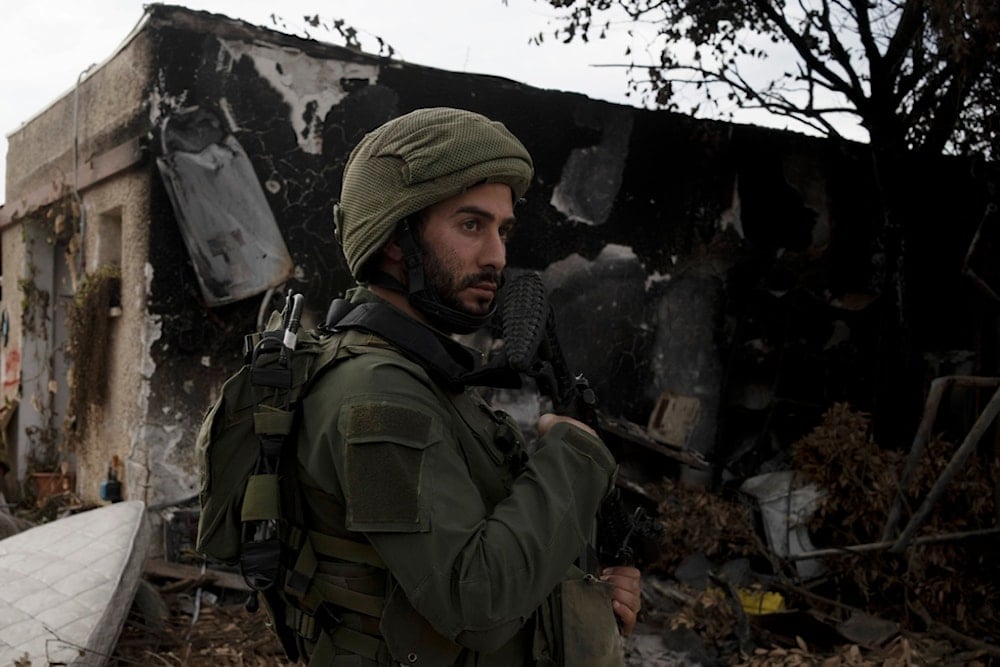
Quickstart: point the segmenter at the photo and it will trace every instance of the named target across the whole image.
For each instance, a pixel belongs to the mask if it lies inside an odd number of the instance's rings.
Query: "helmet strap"
[[[440,295],[427,284],[423,260],[424,252],[418,244],[413,226],[408,218],[401,221],[397,228],[397,241],[403,251],[409,286],[408,300],[413,307],[426,317],[436,327],[449,333],[469,334],[485,326],[493,316],[496,310],[495,301],[487,313],[480,315],[474,315],[448,305],[442,301]]]
[[[373,269],[367,276],[367,284],[380,287],[405,295],[408,293],[406,286],[395,277],[379,269]]]

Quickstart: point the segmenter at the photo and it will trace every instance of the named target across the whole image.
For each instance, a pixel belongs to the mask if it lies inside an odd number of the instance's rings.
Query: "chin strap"
[[[495,302],[486,314],[476,315],[451,307],[442,301],[439,294],[427,285],[423,261],[423,252],[417,244],[414,232],[408,220],[403,220],[398,227],[397,240],[404,253],[404,257],[409,283],[407,298],[411,305],[428,318],[434,326],[446,332],[460,334],[469,334],[485,326],[492,318],[496,310]]]

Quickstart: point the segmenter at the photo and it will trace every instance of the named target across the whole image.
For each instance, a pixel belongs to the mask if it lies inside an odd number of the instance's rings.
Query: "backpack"
[[[294,438],[301,401],[319,375],[337,361],[340,339],[325,328],[297,332],[303,295],[289,295],[282,313],[273,313],[265,331],[245,336],[243,368],[228,378],[203,422],[195,444],[201,472],[200,514],[196,549],[205,556],[239,568],[252,593],[246,607],[254,612],[261,592],[272,619],[281,614],[289,592],[289,563],[295,563],[302,545],[302,513],[297,484]],[[294,638],[282,636],[281,623],[274,626],[290,659],[295,659]],[[303,591],[309,581],[298,582]]]
[[[306,331],[299,335],[290,316],[297,300],[291,295],[283,313],[273,313],[265,331],[246,336],[244,343],[244,366],[225,381],[218,397],[204,419],[196,440],[196,451],[201,472],[200,499],[201,510],[196,548],[201,554],[230,565],[238,564],[241,555],[245,522],[280,520],[279,497],[271,495],[279,474],[294,474],[294,468],[282,469],[281,457],[285,436],[291,432],[297,406],[316,372],[332,361],[336,351],[331,338],[316,330]]]

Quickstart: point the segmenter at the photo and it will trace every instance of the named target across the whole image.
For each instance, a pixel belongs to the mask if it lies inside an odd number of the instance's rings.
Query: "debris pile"
[[[134,604],[114,653],[109,662],[109,667],[148,664],[200,667],[216,667],[222,665],[237,665],[251,667],[268,667],[289,664],[272,632],[267,626],[267,615],[262,611],[250,615],[239,602],[224,604],[222,600],[204,590],[199,595],[191,580],[162,582],[156,589],[164,605],[162,613],[151,612],[140,603]]]
[[[998,551],[996,535],[982,539],[956,539],[935,543],[914,544],[898,555],[880,549],[824,559],[827,570],[840,598],[864,605],[873,613],[898,619],[905,627],[920,627],[932,619],[947,620],[956,630],[976,636],[993,636],[1000,627],[1000,573],[994,565]],[[869,417],[839,403],[828,410],[821,425],[792,447],[796,470],[828,491],[809,526],[816,542],[832,547],[847,547],[880,541],[903,467],[903,455],[882,449],[868,437]],[[958,536],[968,532],[995,527],[998,517],[993,480],[1000,480],[1000,464],[995,460],[990,468],[974,455],[948,486],[919,533],[924,536]],[[918,461],[915,476],[904,498],[904,507],[916,509],[943,472],[957,446],[937,436],[929,441]]]
[[[912,640],[899,636],[884,649],[866,657],[859,645],[837,646],[832,655],[820,656],[811,651],[804,641],[797,642],[795,647],[788,648],[756,649],[753,656],[743,664],[747,667],[908,667],[916,665],[947,665],[948,656],[954,653],[954,648],[949,643],[927,639],[918,639]],[[971,666],[978,664],[974,661],[965,664]]]
[[[766,521],[750,507],[762,495],[728,489],[715,493],[666,480],[647,492],[656,500],[663,529],[659,560],[644,567],[644,633],[659,636],[664,652],[680,652],[680,661],[661,664],[748,665],[984,665],[1000,659],[1000,571],[994,565],[998,556],[996,486],[1000,465],[973,456],[953,479],[906,549],[893,550],[896,534],[887,537],[887,518],[899,490],[906,456],[880,447],[870,437],[869,416],[838,403],[827,411],[821,424],[791,447],[789,462],[794,469],[779,476],[769,472],[766,483],[788,482],[788,488],[768,489],[782,495],[786,548],[797,529],[807,530],[814,546],[779,553],[769,536],[765,544]],[[903,514],[911,516],[941,477],[957,446],[939,437],[927,441],[902,500]],[[791,507],[795,492],[808,486],[816,487],[808,518]],[[633,648],[630,665],[656,664],[647,646]],[[820,566],[806,578],[795,564],[808,558]]]
[[[879,539],[893,500],[903,460],[901,453],[881,450],[869,437],[870,420],[867,414],[854,411],[846,403],[834,404],[826,413],[820,425],[792,446],[793,466],[807,479],[815,482],[827,492],[810,527],[818,541],[831,545],[850,545],[871,542]]]
[[[658,520],[663,528],[660,539],[658,560],[647,567],[652,571],[671,573],[684,559],[693,554],[701,554],[714,561],[722,561],[737,557],[760,552],[760,543],[755,534],[751,506],[727,500],[720,495],[709,493],[699,487],[686,486],[675,480],[665,479],[650,491],[650,496],[657,500]]]
[[[663,528],[654,560],[643,565],[644,611],[635,635],[627,642],[627,662],[634,667],[723,666],[910,667],[920,665],[987,665],[999,662],[1000,590],[996,533],[980,535],[996,526],[995,480],[1000,479],[1000,465],[973,457],[953,481],[910,545],[899,553],[891,553],[892,539],[883,541],[888,515],[897,493],[906,456],[880,447],[870,437],[869,416],[841,403],[828,409],[821,424],[791,447],[788,462],[795,469],[767,479],[791,500],[794,488],[817,487],[809,515],[796,530],[808,531],[812,544],[804,552],[777,553],[762,521],[761,498],[741,487],[712,492],[667,478],[642,489]],[[222,573],[201,573],[194,566],[147,567],[147,577],[169,609],[153,624],[137,602],[111,664],[121,665],[155,661],[169,665],[280,665],[286,662],[263,613],[247,614],[235,578],[223,584]],[[956,447],[942,438],[930,438],[924,448],[903,501],[904,515],[911,515],[940,477]],[[795,565],[804,555],[822,565],[814,576],[804,577]],[[790,519],[786,540],[793,535]]]
[[[866,667],[1000,664],[1000,535],[998,531],[1000,464],[992,450],[971,456],[949,481],[905,547],[887,518],[898,504],[904,521],[916,515],[932,488],[939,488],[958,446],[942,437],[927,437],[915,456],[883,448],[872,439],[869,415],[838,403],[825,412],[822,423],[790,447],[783,471],[763,473],[752,493],[746,482],[714,492],[668,479],[634,485],[662,528],[651,560],[643,564],[644,609],[636,634],[628,643],[628,664],[638,667],[688,665]],[[243,609],[244,584],[238,575],[201,569],[201,562],[189,564],[147,562],[145,595],[138,595],[110,665],[156,662],[168,665],[287,665],[264,613],[250,614]],[[79,498],[69,492],[27,504],[4,518],[13,532],[84,508]],[[786,529],[778,541],[770,534],[764,504],[775,500]],[[819,565],[806,576],[798,565],[805,561]],[[805,496],[809,501],[796,508],[792,502]],[[900,480],[910,475],[902,493]]]

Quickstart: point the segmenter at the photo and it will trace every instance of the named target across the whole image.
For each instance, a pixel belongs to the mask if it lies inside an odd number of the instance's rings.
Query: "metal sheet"
[[[285,243],[247,154],[234,137],[223,133],[220,122],[207,112],[194,112],[169,122],[163,129],[165,153],[157,162],[195,271],[203,298],[209,306],[218,306],[259,294],[286,281],[293,271],[293,264]]]

